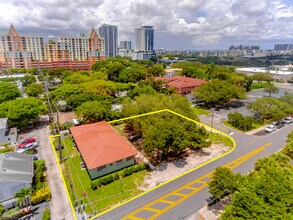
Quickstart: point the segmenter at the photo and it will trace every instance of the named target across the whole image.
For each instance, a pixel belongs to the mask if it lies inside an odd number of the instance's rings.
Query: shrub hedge
[[[51,197],[51,195],[50,190],[48,186],[47,186],[43,188],[38,190],[34,195],[32,195],[31,199],[31,203],[34,205],[38,204],[44,201],[50,201]]]
[[[147,166],[145,163],[141,163],[124,169],[121,171],[101,177],[91,182],[91,186],[92,190],[94,190],[103,185],[106,185],[111,183],[115,181],[120,179],[120,175],[121,177],[125,177],[137,172],[141,171],[147,168]]]
[[[260,89],[268,87],[268,86],[272,84],[268,83],[254,83],[256,84],[252,84],[251,87],[252,90]]]
[[[44,183],[44,182],[42,178],[44,174],[46,168],[45,161],[46,160],[38,160],[34,161],[34,169],[36,173],[35,174],[33,180],[33,184],[32,184],[34,189],[37,190],[41,189],[42,187],[43,189]]]
[[[144,163],[140,163],[142,164],[139,164],[126,168],[123,170],[123,174],[122,177],[125,177],[137,172],[141,171],[147,168],[147,165]]]

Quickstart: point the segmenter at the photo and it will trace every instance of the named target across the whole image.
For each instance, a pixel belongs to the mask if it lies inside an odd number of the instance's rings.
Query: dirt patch
[[[65,122],[69,122],[73,123],[73,120],[71,120],[77,117],[75,116],[74,112],[59,112],[59,120],[61,124],[64,124]]]
[[[221,214],[224,210],[224,206],[228,205],[229,204],[231,200],[231,196],[228,196],[210,206],[204,206],[201,210],[200,208],[199,214],[201,219],[206,220],[216,220],[220,218]]]
[[[202,150],[191,151],[188,156],[184,157],[172,162],[165,162],[159,165],[152,171],[151,171],[149,176],[145,177],[143,184],[138,188],[144,191],[151,189],[155,186],[165,182],[170,179],[191,169],[224,153],[230,150],[230,148],[224,145],[219,144],[215,144],[208,148],[200,149]]]

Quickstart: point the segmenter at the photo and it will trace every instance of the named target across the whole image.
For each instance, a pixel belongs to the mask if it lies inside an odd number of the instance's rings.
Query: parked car
[[[37,146],[38,148],[38,144],[37,142],[34,142],[27,144],[22,147],[23,148],[19,148],[15,151],[18,153],[25,153],[23,152],[32,151],[30,150],[34,151]]]
[[[244,103],[242,101],[238,100],[233,100],[229,101],[227,104],[226,102],[226,106],[228,106],[232,108],[237,108],[245,106],[244,105]]]
[[[276,131],[277,127],[274,125],[269,125],[269,126],[265,128],[265,131],[269,133]]]
[[[280,121],[275,124],[275,125],[277,128],[278,129],[279,129],[285,126],[285,122],[284,121]]]
[[[293,118],[291,117],[286,117],[283,121],[287,124],[289,124],[293,122]]]
[[[26,145],[30,143],[36,142],[36,139],[32,137],[26,139],[18,145],[18,148],[21,148]]]

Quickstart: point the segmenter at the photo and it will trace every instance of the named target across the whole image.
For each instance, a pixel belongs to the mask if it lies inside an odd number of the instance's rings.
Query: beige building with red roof
[[[204,83],[208,83],[206,82],[208,81],[195,78],[193,78],[182,76],[173,76],[169,77],[156,77],[156,80],[161,80],[165,82],[165,85],[163,85],[167,88],[172,87],[174,87],[179,94],[184,95],[191,93],[194,89]]]
[[[127,141],[122,137],[106,122],[100,122],[73,127],[70,128],[71,133],[84,162],[92,180],[96,178],[113,172],[124,168],[133,165],[135,162],[134,157],[138,154]]]

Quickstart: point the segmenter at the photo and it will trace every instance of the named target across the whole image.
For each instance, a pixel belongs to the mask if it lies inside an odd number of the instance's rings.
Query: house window
[[[113,163],[112,163],[108,166],[113,166]]]
[[[102,171],[106,169],[106,165],[104,165],[97,168],[98,173],[99,172]]]
[[[116,161],[117,166],[118,165],[121,165],[122,164],[122,160],[120,160]]]
[[[129,161],[133,159],[132,157],[129,157],[125,160]]]

